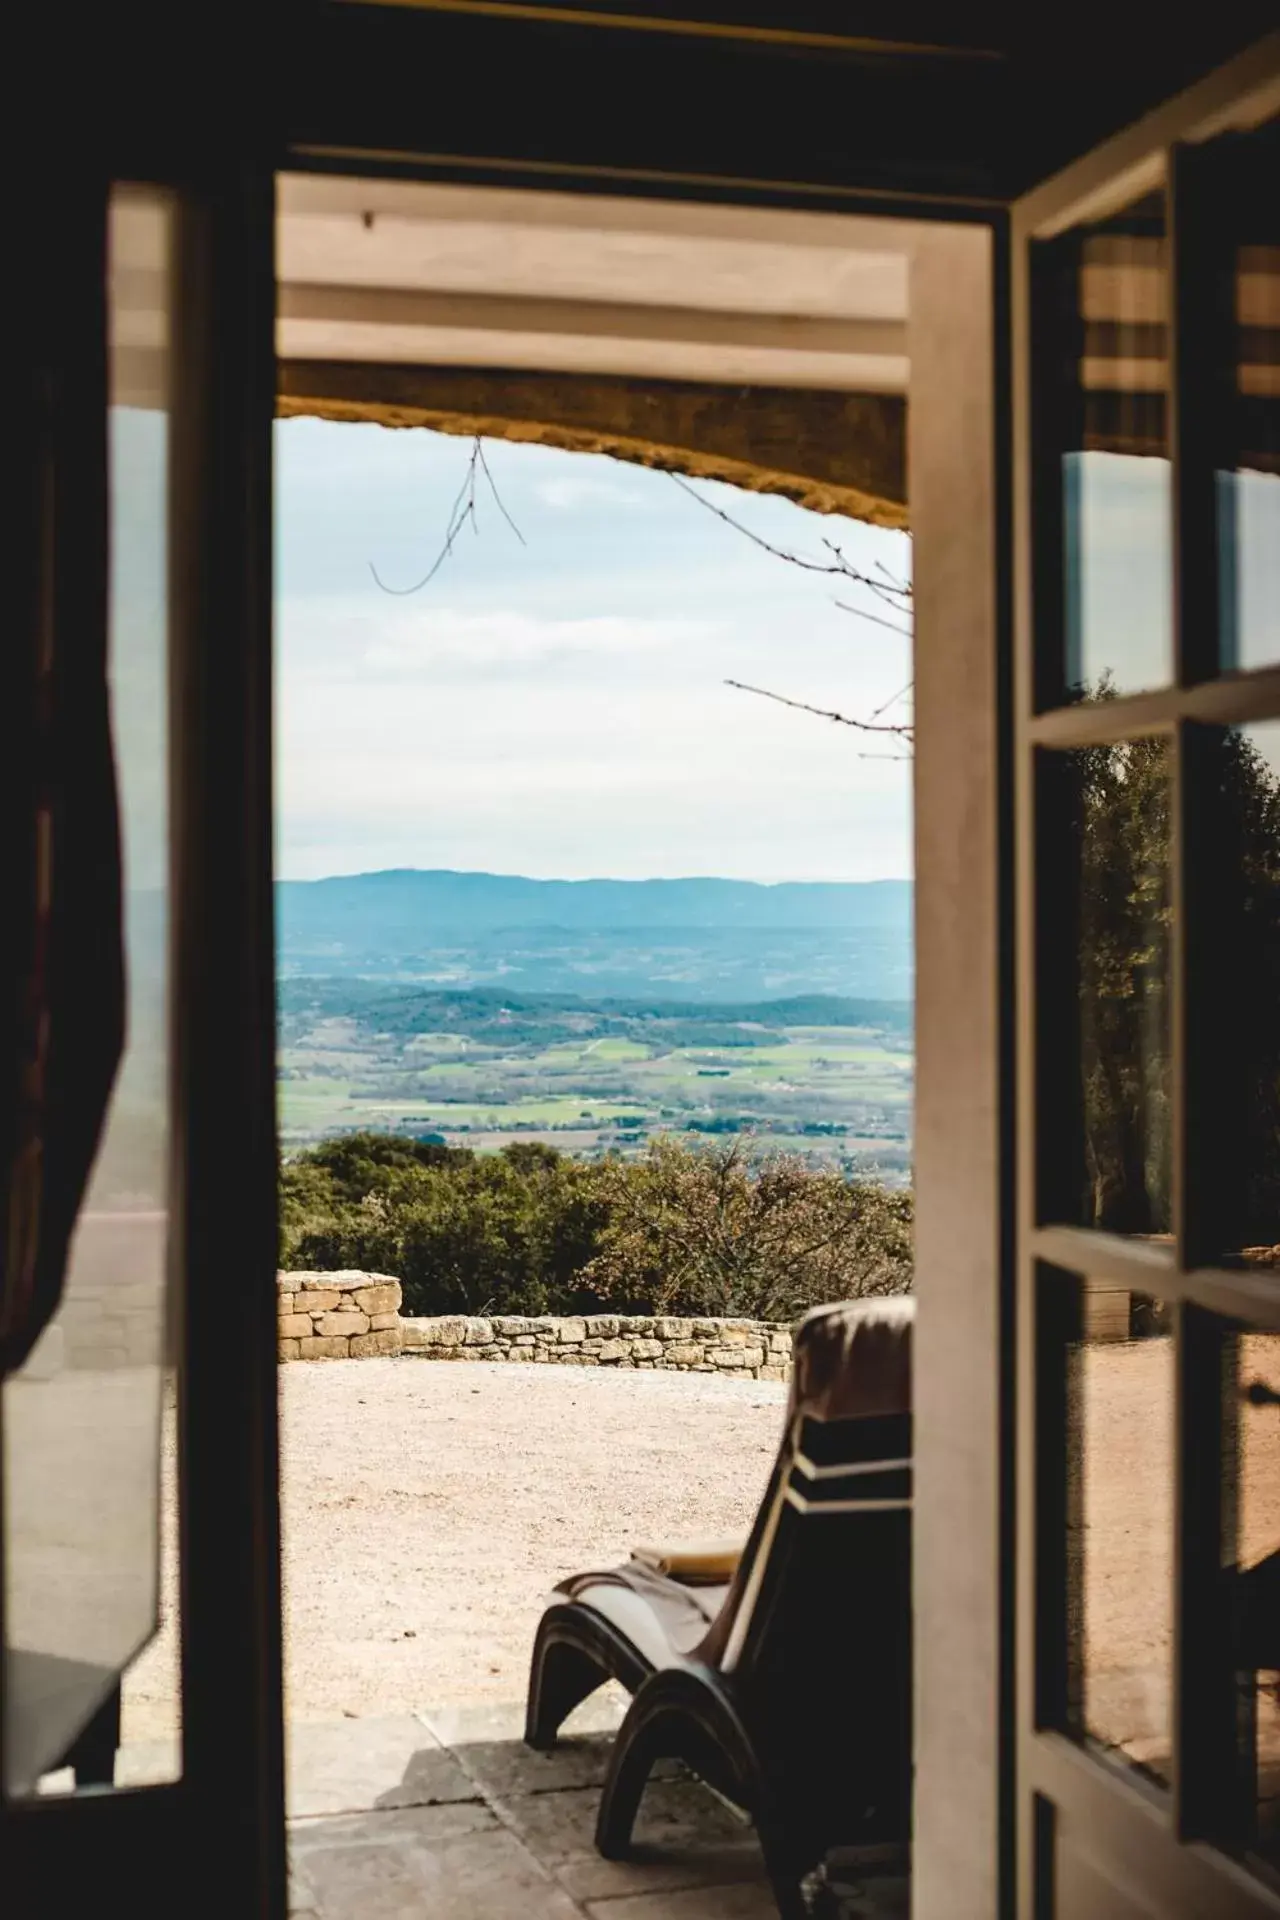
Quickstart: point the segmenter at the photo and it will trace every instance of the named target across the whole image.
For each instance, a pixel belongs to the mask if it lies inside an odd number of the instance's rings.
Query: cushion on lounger
[[[632,1548],[632,1560],[684,1585],[724,1585],[732,1578],[742,1554],[744,1539],[691,1542],[659,1546],[641,1545]]]
[[[567,1597],[600,1613],[614,1625],[655,1669],[676,1665],[699,1646],[723,1605],[729,1584],[684,1586],[635,1561],[608,1572],[583,1574],[560,1583],[553,1598]]]

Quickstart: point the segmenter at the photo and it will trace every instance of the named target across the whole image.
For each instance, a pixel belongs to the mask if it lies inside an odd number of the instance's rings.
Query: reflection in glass
[[[1170,749],[1164,736],[1074,750],[1063,758],[1074,871],[1074,985],[1077,1001],[1076,1103],[1080,1183],[1075,1215],[1076,1223],[1125,1235],[1162,1236],[1171,1226],[1170,985]],[[1059,874],[1051,871],[1040,884],[1059,887]]]
[[[162,1425],[173,1413],[168,1292],[167,921],[168,849],[167,774],[167,389],[170,214],[166,197],[152,190],[117,189],[110,217],[110,568],[109,670],[112,730],[120,797],[127,989],[126,1044],[87,1194],[75,1231],[62,1303],[25,1365],[4,1382],[4,1502],[6,1590],[5,1787],[14,1796],[42,1788],[112,1784],[121,1732],[121,1676],[156,1632],[158,1609]],[[171,1676],[156,1683],[164,1707],[140,1718],[125,1692],[123,1738],[168,1738],[164,1760],[150,1753],[150,1778],[175,1772],[175,1705]]]
[[[1213,823],[1212,936],[1224,992],[1214,1009],[1218,1063],[1224,1082],[1214,1126],[1222,1146],[1221,1172],[1213,1178],[1221,1221],[1219,1248],[1227,1256],[1241,1256],[1250,1266],[1275,1268],[1280,1282],[1280,720],[1206,734],[1213,757],[1212,788],[1205,801],[1218,811]]]
[[[1166,685],[1172,674],[1171,472],[1168,454],[1168,255],[1164,194],[1156,192],[1098,225],[1077,230],[1056,244],[1061,275],[1057,364],[1069,390],[1058,398],[1062,524],[1064,677],[1068,696],[1090,698]]]
[[[1174,1504],[1174,1347],[1167,1310],[1159,1300],[1102,1282],[1080,1282],[1079,1337],[1067,1347],[1067,1609],[1068,1729],[1159,1781],[1168,1781],[1172,1748],[1172,1691]]]
[[[1167,460],[1101,451],[1083,451],[1064,456],[1065,621],[1068,686],[1075,696],[1091,698],[1161,686],[1170,679],[1172,655],[1172,597],[1171,471]]]
[[[1221,622],[1222,664],[1229,668],[1248,669],[1280,662],[1280,449],[1272,451],[1273,471],[1243,469],[1218,473],[1219,535],[1221,561]],[[1276,283],[1280,287],[1280,264]]]
[[[1280,1333],[1239,1332],[1227,1342],[1224,1376],[1225,1447],[1223,1563],[1228,1584],[1228,1612],[1235,1648],[1236,1803],[1234,1826],[1245,1848],[1280,1868]]]
[[[1280,120],[1233,142],[1231,181],[1221,198],[1223,219],[1230,223],[1232,244],[1225,265],[1230,287],[1222,403],[1215,412],[1222,439],[1217,469],[1221,664],[1227,668],[1248,669],[1280,662],[1280,197],[1274,185],[1280,169]]]

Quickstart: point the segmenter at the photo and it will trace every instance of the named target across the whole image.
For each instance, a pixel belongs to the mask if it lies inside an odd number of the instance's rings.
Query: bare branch
[[[385,592],[398,596],[407,596],[419,592],[429,584],[452,553],[458,537],[469,521],[474,533],[478,533],[477,491],[479,478],[482,474],[502,515],[523,546],[527,543],[502,500],[485,457],[481,436],[474,438],[462,484],[450,510],[444,541],[439,554],[422,578],[412,586],[401,588],[391,586],[382,580],[373,562],[369,561],[370,571],[377,585]]]
[[[724,509],[708,499],[679,475],[670,473],[672,481],[709,512],[747,539],[759,549],[804,571],[844,578],[869,590],[896,612],[908,617],[913,603],[913,590],[909,583],[897,580],[878,560],[876,566],[885,576],[885,580],[876,580],[853,565],[834,541],[824,537],[823,544],[832,557],[829,561],[816,560],[775,545]],[[909,639],[913,634],[910,626],[837,599],[834,603],[839,609]]]
[[[507,523],[522,545],[528,546],[524,536],[508,510],[500,494],[489,467],[481,439],[478,435],[475,442],[475,451],[494,500]]]
[[[866,587],[879,598],[900,612],[910,611],[913,595],[908,585],[887,584],[863,572],[848,561],[841,548],[828,537],[824,537],[822,543],[832,554],[839,564],[839,571],[852,580]]]
[[[912,693],[914,684],[913,680],[909,680],[906,685],[871,713],[868,717],[872,720],[877,720],[900,701]]]
[[[829,710],[733,679],[727,679],[725,685],[769,699],[779,704],[862,731],[909,739],[914,736],[911,724],[858,719],[835,710]]]
[[[897,591],[909,600],[909,589],[888,587],[856,568],[828,538],[822,541],[833,558],[825,561],[802,555],[775,545],[703,495],[678,474],[669,471],[669,478],[706,510],[747,539],[761,550],[800,569],[822,575],[843,577],[868,588],[885,599]]]
[[[911,629],[860,608],[855,607],[837,599],[833,603],[841,610],[885,628],[906,638],[912,638],[913,634]]]
[[[913,599],[913,588],[912,583],[893,574],[881,559],[877,559],[875,563],[877,570],[884,575],[894,588],[906,598]]]

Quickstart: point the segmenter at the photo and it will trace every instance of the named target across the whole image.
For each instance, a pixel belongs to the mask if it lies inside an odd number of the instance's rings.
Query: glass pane
[[[109,1784],[114,1774],[121,1675],[158,1626],[162,1423],[174,1412],[167,1262],[168,1059],[167,1038],[167,376],[170,218],[167,200],[154,192],[124,189],[114,193],[110,221],[110,696],[122,831],[127,989],[127,1038],[91,1180],[74,1236],[63,1301],[26,1364],[4,1383],[6,1654],[5,1786],[10,1795],[30,1792],[42,1776],[61,1771],[61,1785]],[[164,1729],[172,1733],[175,1688],[165,1676]],[[65,1774],[70,1750],[77,1772]]]
[[[1224,1384],[1226,1420],[1223,1557],[1235,1637],[1236,1829],[1245,1847],[1280,1868],[1280,1333],[1240,1332],[1228,1341]]]
[[[1042,968],[1046,977],[1046,1023],[1051,1044],[1066,1044],[1066,1101],[1074,1117],[1073,1165],[1052,1171],[1062,1216],[1084,1226],[1153,1239],[1169,1235],[1171,1224],[1170,992],[1171,895],[1170,888],[1171,779],[1169,741],[1162,736],[1082,749],[1054,758],[1071,867],[1066,875],[1056,861],[1042,859]],[[1055,1007],[1054,975],[1065,1000],[1061,1027]]]
[[[1222,1086],[1213,1130],[1219,1161],[1203,1173],[1211,1190],[1205,1197],[1220,1220],[1216,1251],[1256,1268],[1273,1269],[1280,1284],[1280,720],[1204,734],[1211,771],[1205,805],[1217,811],[1211,822],[1212,864],[1202,883],[1214,891],[1205,905],[1218,972],[1227,989],[1207,1012],[1214,1024],[1214,1049]]]
[[[1231,181],[1221,202],[1234,234],[1226,271],[1229,281],[1228,347],[1224,404],[1219,413],[1225,441],[1217,474],[1218,491],[1221,661],[1224,667],[1247,669],[1280,662],[1280,197],[1274,184],[1280,175],[1280,121],[1233,142]]]
[[[1073,697],[1097,699],[1166,684],[1172,672],[1170,485],[1169,462],[1147,456],[1087,450],[1064,457],[1065,614],[1068,687]]]
[[[1037,408],[1036,434],[1056,444],[1038,449],[1038,464],[1060,494],[1062,690],[1067,698],[1092,699],[1165,685],[1173,675],[1171,474],[1168,441],[1168,249],[1164,193],[1150,194],[1102,222],[1075,231],[1045,250],[1043,272],[1053,298],[1036,318],[1044,370],[1039,385],[1055,384]]]
[[[1172,1692],[1174,1505],[1174,1347],[1167,1310],[1158,1299],[1091,1279],[1079,1284],[1078,1334],[1067,1350],[1067,1728],[1157,1780],[1168,1781],[1172,1748]]]

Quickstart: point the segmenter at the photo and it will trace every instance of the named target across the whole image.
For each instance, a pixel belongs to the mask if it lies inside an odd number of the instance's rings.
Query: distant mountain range
[[[783,883],[772,885],[719,878],[547,880],[482,872],[398,869],[307,881],[278,882],[278,902],[293,937],[315,931],[326,938],[365,927],[371,914],[386,932],[418,938],[424,928],[472,933],[512,927],[555,927],[567,930],[613,931],[695,927],[843,929],[872,926],[909,929],[912,891],[910,881],[890,880],[862,883]]]
[[[349,975],[453,987],[505,986],[526,991],[737,1001],[819,992],[903,1001],[912,998],[911,882],[762,884],[717,878],[563,881],[484,873],[404,869],[276,885],[280,968],[286,975]]]

